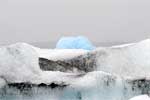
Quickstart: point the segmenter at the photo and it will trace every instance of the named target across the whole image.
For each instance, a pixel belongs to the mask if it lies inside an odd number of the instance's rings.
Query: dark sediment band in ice
[[[63,60],[59,60],[57,61],[51,60],[44,58],[39,58],[39,63],[40,67],[42,70],[53,71],[57,71],[68,72],[66,71],[74,72],[74,70],[78,71],[79,72],[90,72],[95,70],[96,68],[96,54],[87,53],[87,55],[82,55],[71,59]]]
[[[36,84],[24,82],[20,83],[9,83],[2,88],[0,90],[0,96],[3,97],[4,97],[11,94],[13,96],[17,94],[17,95],[30,96],[31,99],[33,96],[41,94],[42,95],[52,95],[52,93],[56,93],[57,97],[58,95],[58,91],[64,94],[65,95],[61,95],[61,100],[65,100],[67,97],[67,100],[71,99],[73,95],[73,100],[90,100],[94,97],[101,98],[101,100],[110,100],[111,97],[111,100],[126,100],[134,96],[142,94],[150,94],[150,80],[146,79],[147,78],[135,79],[127,79],[116,76],[111,75],[104,73],[93,72],[83,75],[79,75],[76,77],[71,77],[76,80],[77,78],[77,83],[68,83],[63,82],[63,79],[61,83],[54,82],[47,84],[44,83]],[[87,80],[87,78],[92,79],[92,78],[95,80]],[[72,96],[70,98],[69,94],[70,92]],[[38,99],[37,97],[36,99],[32,99],[34,100]],[[81,83],[80,80],[80,79],[82,79]],[[88,98],[86,97],[89,96]],[[67,95],[68,93],[68,97]]]

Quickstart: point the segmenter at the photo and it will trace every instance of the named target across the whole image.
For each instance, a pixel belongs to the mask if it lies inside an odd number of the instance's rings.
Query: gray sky
[[[90,40],[97,42],[128,42],[137,41],[145,38],[150,37],[150,12],[149,14],[150,6],[150,0],[0,0],[0,44],[4,44],[18,42],[36,42],[57,41],[61,36],[68,35],[84,35],[90,38]]]

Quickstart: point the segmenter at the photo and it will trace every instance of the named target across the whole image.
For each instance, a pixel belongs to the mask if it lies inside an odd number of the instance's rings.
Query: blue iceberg
[[[77,37],[63,37],[57,42],[56,47],[58,49],[79,49],[92,50],[96,47],[92,45],[92,43],[88,40],[89,39],[83,36],[79,36]]]

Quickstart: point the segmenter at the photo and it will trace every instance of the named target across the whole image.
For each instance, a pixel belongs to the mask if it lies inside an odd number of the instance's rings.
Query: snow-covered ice
[[[137,96],[129,100],[150,100],[150,97],[147,95],[139,95],[141,96]]]
[[[137,43],[133,43],[128,45],[119,46],[115,46],[111,47],[103,48],[102,47],[97,49],[96,52],[96,57],[97,61],[96,62],[97,66],[97,70],[105,71],[105,72],[117,74],[125,76],[145,77],[150,76],[150,57],[150,39],[148,39]]]
[[[69,48],[68,52],[67,50],[51,50],[51,53],[50,53],[52,56],[47,55],[48,50],[40,50],[39,54],[41,58],[45,58],[51,60],[59,61],[60,60],[65,62],[66,63],[71,63],[73,62],[77,66],[81,66],[87,68],[88,71],[91,71],[98,70],[114,74],[118,74],[123,76],[142,77],[148,77],[149,79],[150,73],[150,67],[149,69],[150,63],[150,39],[149,39],[134,43],[122,45],[109,47],[99,47],[96,49],[92,51],[78,50],[74,50],[76,51],[75,53],[73,49],[71,52]],[[59,54],[63,51],[63,55]],[[74,52],[72,55],[72,51]],[[67,61],[64,60],[68,59],[67,60]]]
[[[5,79],[6,81],[10,82],[14,82],[30,81],[34,79],[35,81],[35,77],[38,77],[40,75],[41,71],[37,62],[38,62],[38,56],[36,52],[30,45],[23,43],[19,43],[17,44],[12,45],[5,47],[1,47],[0,50],[0,77]]]
[[[34,48],[37,52],[39,56],[39,57],[43,58],[47,58],[47,59],[56,61],[59,60],[64,60],[69,59],[80,56],[81,55],[83,55],[87,53],[88,51],[89,53],[89,51],[81,49],[45,49],[35,48],[34,46]]]
[[[46,96],[55,100],[98,100],[99,98],[102,100],[128,100],[133,97],[145,93],[147,94],[150,93],[150,73],[149,75],[150,70],[149,66],[150,66],[150,39],[139,42],[127,45],[120,46],[106,47],[108,48],[101,47],[97,49],[92,51],[82,50],[67,50],[65,49],[61,50],[53,49],[55,50],[42,49],[35,47],[25,43],[19,43],[8,46],[1,47],[0,50],[0,95],[4,93],[10,95],[17,93],[23,97],[15,97],[20,100],[23,100],[24,94],[12,87],[9,87],[9,85],[17,83],[22,84],[22,83],[35,84],[28,88],[32,88],[29,93],[31,92],[30,100],[35,100],[40,99],[39,95],[42,96]],[[40,69],[39,62],[39,57],[42,57],[51,60],[55,61],[60,60],[65,60],[69,61],[69,59],[75,59],[79,57],[89,57],[90,59],[90,54],[94,54],[96,58],[96,64],[97,68],[92,72],[80,73],[71,73],[56,71],[44,71]],[[44,84],[48,85],[55,84],[62,88],[58,90],[56,89],[50,89],[50,87],[44,88],[39,88]],[[46,98],[42,100],[52,100],[47,98]],[[15,98],[11,100],[16,100]],[[40,84],[40,87],[37,86]]]

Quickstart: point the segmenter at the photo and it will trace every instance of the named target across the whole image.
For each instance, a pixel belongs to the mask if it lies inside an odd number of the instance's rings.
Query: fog
[[[0,44],[8,44],[18,42],[26,42],[30,43],[41,42],[49,42],[47,41],[53,42],[57,41],[61,36],[70,36],[83,35],[88,37],[91,41],[96,42],[104,42],[102,43],[111,42],[132,42],[141,40],[150,37],[150,15],[149,11],[150,7],[150,0],[0,0]]]

